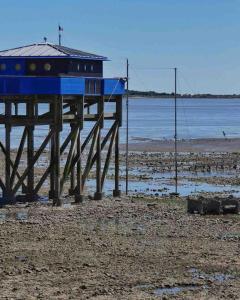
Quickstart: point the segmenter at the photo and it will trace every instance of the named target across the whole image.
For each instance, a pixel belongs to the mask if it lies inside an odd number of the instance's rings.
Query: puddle
[[[226,233],[218,236],[219,239],[224,240],[230,240],[234,239],[235,240],[240,240],[240,233],[236,232],[238,233]]]
[[[170,295],[175,295],[181,292],[186,291],[190,291],[203,288],[206,289],[207,287],[208,286],[190,285],[180,285],[172,287],[165,287],[157,288],[153,285],[149,284],[144,284],[136,286],[138,288],[144,290],[157,296]]]
[[[38,202],[42,203],[43,204],[47,204],[51,203],[51,202],[47,196],[42,196],[38,198]]]
[[[156,288],[154,285],[150,284],[143,284],[136,286],[136,288],[144,290],[157,296],[169,295],[176,295],[181,292],[187,291],[191,291],[210,288],[209,287],[208,285],[197,285],[193,284],[189,285],[181,285],[170,287],[166,287]],[[227,274],[221,273],[217,273],[209,274],[202,272],[195,268],[191,268],[189,271],[192,275],[193,280],[194,279],[200,279],[222,283],[228,280],[231,280],[235,278],[234,276]]]
[[[175,187],[172,179],[166,180],[165,177],[163,181],[159,180],[159,181],[155,180],[135,181],[129,181],[129,193],[133,195],[137,194],[141,194],[155,196],[162,196],[167,195],[175,191]],[[180,196],[197,195],[203,192],[212,193],[223,193],[229,195],[238,196],[240,190],[239,186],[224,185],[219,185],[204,183],[196,183],[190,182],[186,180],[179,181],[178,191]],[[114,186],[114,181],[109,179],[105,182],[104,189],[104,193],[107,195],[112,195],[112,190]],[[95,186],[95,179],[90,179],[87,183],[87,188],[90,192],[94,192]],[[125,185],[125,181],[121,180],[120,183],[120,188],[124,189]]]
[[[0,221],[5,221],[7,217],[7,214],[4,212],[0,212]]]
[[[15,259],[21,262],[23,262],[27,261],[27,256],[21,255],[17,256],[15,256]]]
[[[24,211],[20,211],[22,212],[17,212],[16,215],[16,219],[22,221],[26,221],[28,218],[28,212]]]
[[[197,289],[199,289],[199,286],[192,285],[188,285],[186,286],[180,286],[165,288],[158,288],[153,291],[153,294],[157,296],[168,295],[175,295],[183,291],[189,291]]]
[[[235,277],[233,275],[221,273],[217,273],[209,274],[202,272],[195,268],[192,268],[188,271],[193,274],[192,275],[193,279],[203,279],[211,281],[213,281],[217,282],[222,283],[226,281],[235,279]]]
[[[132,231],[134,231],[139,234],[141,235],[145,234],[145,230],[146,232],[145,227],[143,224],[136,224],[132,227]]]
[[[149,289],[154,288],[154,286],[149,284],[140,284],[142,285],[137,285],[136,288],[141,289]]]
[[[71,203],[63,203],[62,207],[65,208],[71,208],[72,207]]]

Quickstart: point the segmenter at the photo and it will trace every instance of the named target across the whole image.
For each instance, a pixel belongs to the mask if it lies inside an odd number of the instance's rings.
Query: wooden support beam
[[[104,101],[103,97],[100,97],[98,103],[98,117],[100,121],[98,131],[97,141],[96,156],[96,191],[94,195],[94,199],[97,200],[102,200],[102,193],[101,174],[101,129],[103,128],[104,122]]]
[[[5,157],[5,161],[6,161],[7,153],[6,149],[0,140],[0,147]],[[16,169],[16,175],[18,179],[21,177],[18,171]],[[12,168],[14,168],[14,164],[11,159],[10,157],[10,164]],[[24,183],[23,184],[23,188],[26,189],[26,187]]]
[[[54,186],[53,205],[61,206],[62,202],[60,198],[61,191],[60,178],[60,133],[62,130],[62,123],[63,125],[62,116],[62,96],[56,96],[54,104],[54,126],[55,124],[54,131],[54,145],[55,143],[54,152],[54,167],[53,165],[54,171]]]
[[[76,182],[75,173],[75,166],[72,167],[72,169],[70,164],[70,166],[69,166],[71,169],[70,175],[70,184],[69,195],[74,195],[74,191]],[[70,107],[70,113],[75,115],[76,117],[76,106],[74,102]],[[74,144],[76,139],[76,144],[77,142],[78,134],[78,129],[77,127],[77,132],[73,134],[75,135],[74,136],[71,141],[71,148]],[[70,163],[71,165],[72,161],[73,157],[75,156],[76,150],[76,146],[74,146],[73,156],[72,157]],[[70,123],[71,132],[74,128],[74,124],[72,123]]]
[[[77,183],[75,191],[75,202],[78,203],[79,203],[83,201],[83,197],[82,178],[82,160],[81,141],[81,130],[83,129],[84,115],[84,97],[82,97],[79,100],[78,104],[77,102],[77,116],[79,120],[79,127],[77,141],[77,152],[76,154],[79,158],[77,162],[77,175],[76,179]]]
[[[27,129],[25,126],[23,133],[20,143],[17,153],[16,158],[14,163],[10,180],[11,187],[13,187],[14,182],[17,171],[20,161],[23,151],[27,135]]]
[[[113,132],[116,128],[117,124],[117,122],[116,120],[110,129],[107,134],[104,138],[101,144],[101,150],[103,150],[108,141],[111,136]],[[97,154],[96,152],[91,160],[90,166],[90,170],[91,170],[93,166],[97,159]],[[78,155],[76,155],[75,160],[74,158],[73,164],[77,164],[75,163],[79,162]],[[86,143],[85,143],[84,143],[81,150],[83,152],[84,149],[86,145]],[[92,134],[94,128],[95,130],[96,128],[96,127],[94,127],[91,132]],[[89,136],[91,136],[90,134]],[[86,142],[86,140],[84,141]]]
[[[53,131],[50,131],[47,136],[44,140],[43,142],[36,153],[35,154],[30,165],[28,165],[21,177],[19,179],[17,183],[13,189],[13,194],[15,194],[18,190],[21,185],[27,176],[29,171],[34,165],[42,153],[48,143],[50,139],[53,134]]]
[[[98,126],[100,122],[100,120],[97,121],[99,122],[96,122],[88,135],[85,140],[81,147],[81,153],[82,153],[95,133],[96,129]],[[74,166],[79,160],[80,159],[80,155],[77,154],[74,159],[72,165]]]
[[[0,179],[0,188],[2,189],[3,195],[6,195],[6,188],[1,178]]]
[[[82,180],[82,189],[84,189],[85,183],[90,171],[91,167],[91,162],[92,160],[95,147],[97,138],[98,136],[99,127],[97,127],[96,129],[95,127],[94,134],[92,140],[91,146],[89,152],[86,164],[83,175]]]
[[[60,196],[61,194],[63,189],[63,185],[67,178],[72,168],[71,167],[72,162],[74,155],[77,143],[78,132],[78,128],[76,128],[74,133],[73,138],[71,141],[71,144],[69,152],[65,166],[63,173],[63,175],[60,182]],[[74,191],[74,188],[73,189]]]
[[[32,165],[31,169],[30,167],[29,169],[27,177],[27,196],[28,200],[33,201],[34,199],[33,190],[34,192],[34,164],[32,164],[33,159],[34,155],[34,126],[27,126],[27,164],[28,166]],[[34,107],[34,100],[27,102],[27,116],[30,118],[35,118]]]
[[[115,140],[115,187],[113,191],[113,196],[115,197],[119,197],[121,194],[121,192],[119,188],[119,156],[119,128],[117,125],[117,130]]]
[[[42,176],[40,180],[36,186],[35,189],[35,194],[37,194],[40,189],[45,181],[48,175],[50,174],[50,183],[51,181],[51,172],[53,169],[54,161],[52,158],[50,161],[50,164]],[[74,134],[74,130],[73,132],[70,132],[70,133],[64,142],[60,149],[60,154],[61,156],[66,149],[71,139],[73,134]],[[54,189],[54,184],[53,182],[53,187],[52,192]],[[53,198],[53,196],[49,197],[52,198]],[[52,157],[54,158],[54,154]],[[51,140],[52,142],[52,139]],[[54,145],[54,142],[53,143]]]
[[[25,126],[27,123],[29,126],[46,125],[53,124],[53,119],[48,117],[49,116],[42,116],[31,118],[27,116],[21,116],[17,115],[19,116],[12,116],[11,119],[11,125],[14,126]],[[5,116],[0,116],[0,124],[6,124],[8,121],[8,119],[5,114]]]
[[[101,150],[103,150],[108,141],[111,136],[117,125],[117,121],[115,121],[110,129],[104,138],[101,144]],[[97,158],[97,154],[95,154],[92,160],[91,167],[92,168],[94,164],[95,163]]]
[[[119,188],[119,170],[120,172],[119,165],[119,128],[122,124],[122,96],[118,96],[116,99],[116,121],[118,122],[118,126],[115,141],[115,188],[113,191],[113,196],[115,197],[119,197],[121,194],[121,192]]]
[[[11,160],[10,156],[11,150],[11,123],[12,109],[12,105],[10,101],[6,101],[5,104],[5,115],[7,119],[7,122],[5,126],[5,150],[6,148],[5,157],[5,193],[4,197],[7,197],[11,202],[12,200],[12,192],[10,180],[11,174]]]
[[[114,130],[112,134],[108,150],[106,160],[105,162],[103,171],[101,181],[101,188],[103,189],[105,179],[108,171],[111,158],[112,154],[113,145],[115,141],[118,130],[118,126],[117,125],[114,129]]]

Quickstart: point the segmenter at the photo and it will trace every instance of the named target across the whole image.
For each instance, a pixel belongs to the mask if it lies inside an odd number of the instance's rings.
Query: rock
[[[157,205],[157,203],[149,203],[148,202],[147,207],[151,208],[155,208]]]

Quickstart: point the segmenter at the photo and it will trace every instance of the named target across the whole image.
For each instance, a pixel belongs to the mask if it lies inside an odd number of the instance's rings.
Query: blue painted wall
[[[16,77],[0,76],[0,95],[85,95],[85,84],[86,78],[82,77],[34,77],[22,76]],[[121,95],[125,93],[124,88],[125,84],[123,80],[113,79],[103,79],[102,90],[102,95]]]
[[[112,95],[110,94],[117,95],[121,95],[125,93],[125,81],[122,79],[104,79],[103,82],[103,92],[102,90],[103,95]]]
[[[17,59],[0,59],[0,75],[17,75],[15,76],[24,75],[25,73],[25,60],[21,58]],[[4,70],[1,69],[1,65],[5,65],[6,69]],[[20,70],[16,70],[16,65],[20,65]]]

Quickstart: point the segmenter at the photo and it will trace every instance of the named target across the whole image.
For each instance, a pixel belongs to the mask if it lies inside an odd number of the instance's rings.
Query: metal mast
[[[129,149],[129,62],[127,58],[126,64],[127,82],[126,100],[126,195],[128,195],[128,167]]]
[[[175,134],[174,138],[175,142],[175,194],[178,195],[178,162],[177,158],[178,160],[177,136],[177,102],[177,68],[174,68],[174,76],[175,84],[174,99],[174,103],[175,121]]]
[[[58,27],[58,34],[59,42],[59,46],[61,46],[62,35],[61,32],[63,32],[63,26],[62,28],[59,24]]]

